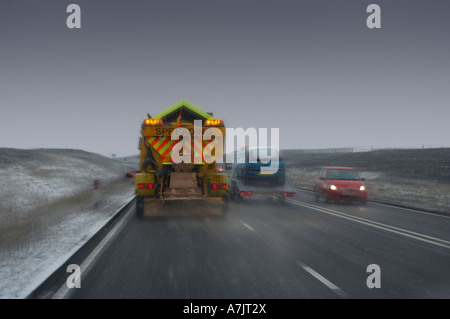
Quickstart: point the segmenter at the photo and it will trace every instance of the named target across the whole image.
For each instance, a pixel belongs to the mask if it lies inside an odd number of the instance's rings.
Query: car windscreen
[[[332,180],[359,180],[359,177],[355,171],[350,169],[328,169],[328,172],[327,179]]]

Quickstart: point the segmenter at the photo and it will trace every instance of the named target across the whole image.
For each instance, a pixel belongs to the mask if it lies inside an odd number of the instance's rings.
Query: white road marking
[[[349,296],[348,294],[344,292],[341,288],[338,287],[330,281],[311,268],[303,263],[299,261],[298,260],[297,264],[302,267],[302,268],[313,276],[330,289],[340,297],[343,298],[348,298]]]
[[[392,205],[369,201],[371,204],[388,207],[414,212],[430,215],[437,216],[445,218],[450,218],[450,216],[448,216],[441,214],[428,212],[419,210],[420,209],[409,208]],[[306,192],[308,193],[312,193],[312,191],[311,190],[301,189],[295,189],[298,191]]]
[[[438,246],[450,249],[450,242],[445,240],[422,234],[404,229],[388,225],[359,217],[350,215],[337,211],[310,204],[303,202],[288,199],[288,201],[296,205],[305,207],[338,217],[346,219],[363,224],[380,229],[425,242]]]
[[[408,211],[415,212],[423,214],[431,215],[439,217],[448,218],[450,218],[450,216],[443,215],[435,213],[433,213],[422,211],[415,209],[400,207],[392,205],[384,204],[375,202],[371,202],[371,204],[388,207],[404,210]]]
[[[129,209],[129,210],[119,221],[103,239],[80,265],[82,277],[84,272],[88,269],[90,265],[114,235],[117,231],[122,225],[129,215],[135,211],[133,209]],[[68,295],[69,291],[77,288],[68,288],[68,287],[65,281],[64,283],[52,297],[52,299],[63,299]],[[81,280],[81,287],[83,284]]]
[[[257,232],[256,231],[254,228],[247,224],[243,222],[242,221],[242,225],[248,229],[253,232]]]

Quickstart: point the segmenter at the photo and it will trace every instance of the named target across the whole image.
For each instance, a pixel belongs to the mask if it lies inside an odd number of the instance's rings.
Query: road
[[[372,203],[362,206],[356,204],[315,202],[310,192],[298,191],[295,197],[282,204],[275,200],[252,199],[237,203],[231,202],[228,214],[224,217],[211,216],[151,218],[138,219],[133,212],[133,205],[104,243],[82,272],[81,288],[68,290],[63,283],[58,297],[73,298],[232,299],[318,299],[341,298],[450,298],[450,217]],[[367,282],[370,275],[370,283],[379,283],[380,287],[369,288]],[[379,271],[368,270],[368,265],[379,265]]]

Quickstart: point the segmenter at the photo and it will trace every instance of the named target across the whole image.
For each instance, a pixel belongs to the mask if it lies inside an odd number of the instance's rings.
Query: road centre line
[[[255,232],[257,231],[254,229],[254,228],[247,224],[243,222],[241,222],[243,226],[250,230],[250,231]]]
[[[397,209],[402,210],[429,215],[442,217],[445,218],[450,218],[450,216],[445,215],[440,213],[437,213],[422,211],[418,209],[399,206],[387,204],[369,200],[370,203],[376,205],[388,207]],[[296,188],[297,191],[299,191],[307,193],[313,193],[311,190],[299,188]]]
[[[345,213],[314,205],[303,202],[292,200],[301,204],[307,205],[311,207],[315,207],[319,208],[323,210],[326,210],[333,214],[339,214],[365,222],[373,223],[374,224],[389,228],[393,230],[401,231],[413,235],[422,237],[426,239],[434,240],[445,244],[450,244],[450,242],[445,240],[433,237],[415,232],[389,225],[378,222],[364,218],[347,214]]]
[[[388,207],[404,210],[418,213],[435,216],[446,218],[450,218],[450,216],[446,216],[441,214],[422,211],[415,209],[402,207],[386,204],[375,202],[371,202],[371,204]]]
[[[445,248],[450,249],[450,242],[445,240],[422,234],[400,228],[373,221],[363,218],[347,214],[337,211],[306,203],[291,199],[287,199],[287,201],[299,206],[301,206],[339,217],[370,226],[387,231],[411,238],[425,242]]]
[[[313,276],[321,282],[335,293],[342,298],[347,298],[349,297],[347,293],[346,293],[327,279],[311,268],[305,264],[299,261],[298,260],[297,264],[302,267],[302,268]]]

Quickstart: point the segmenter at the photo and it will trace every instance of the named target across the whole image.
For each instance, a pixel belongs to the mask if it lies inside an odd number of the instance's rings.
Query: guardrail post
[[[94,204],[94,208],[97,209],[99,204],[100,198],[99,187],[100,185],[99,180],[94,180],[93,185],[94,189],[93,198]]]

